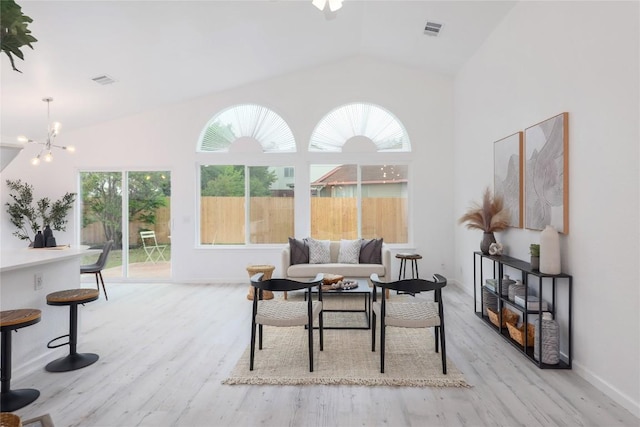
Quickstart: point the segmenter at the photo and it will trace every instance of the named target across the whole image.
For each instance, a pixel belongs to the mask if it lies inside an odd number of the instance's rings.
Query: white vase
[[[540,251],[539,272],[546,274],[561,274],[560,250],[559,234],[552,226],[547,225],[540,235]]]

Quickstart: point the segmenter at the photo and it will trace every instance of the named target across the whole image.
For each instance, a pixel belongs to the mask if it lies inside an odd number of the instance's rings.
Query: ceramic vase
[[[530,263],[531,265],[531,269],[535,271],[538,271],[539,269],[539,256],[533,256],[532,254]]]
[[[490,254],[489,253],[489,248],[492,243],[496,243],[495,237],[493,232],[484,232],[483,238],[480,245],[481,252],[486,255]]]
[[[540,253],[539,272],[546,274],[561,274],[560,250],[559,234],[552,226],[547,225],[540,235]]]
[[[44,237],[41,231],[39,230],[35,236],[33,246],[33,248],[43,248],[44,246]]]

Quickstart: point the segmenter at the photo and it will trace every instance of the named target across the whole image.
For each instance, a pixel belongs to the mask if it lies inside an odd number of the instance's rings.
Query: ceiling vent
[[[438,23],[428,21],[424,29],[424,34],[431,36],[438,36],[438,35],[441,30],[443,25]]]
[[[114,83],[115,81],[114,79],[107,75],[103,75],[92,78],[92,80],[101,85],[108,85]]]

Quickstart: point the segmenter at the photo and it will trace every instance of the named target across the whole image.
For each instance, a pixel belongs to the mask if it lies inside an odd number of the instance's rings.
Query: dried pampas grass
[[[486,188],[482,200],[482,204],[474,203],[469,209],[459,220],[460,224],[466,223],[467,229],[478,229],[487,232],[491,232],[502,231],[509,227],[510,213],[504,207],[504,199],[500,196],[493,196],[489,188]]]

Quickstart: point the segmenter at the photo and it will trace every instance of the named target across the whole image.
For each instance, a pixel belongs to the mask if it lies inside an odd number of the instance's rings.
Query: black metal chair
[[[373,285],[373,292],[372,345],[372,351],[375,353],[376,316],[380,316],[380,357],[381,373],[384,373],[386,327],[390,326],[410,328],[425,328],[434,327],[435,343],[435,352],[438,353],[440,343],[443,373],[447,374],[446,363],[445,326],[441,289],[447,285],[447,279],[438,274],[433,275],[434,281],[415,278],[386,283],[381,282],[377,274],[372,274],[370,278]],[[377,302],[377,287],[387,290],[389,289],[411,294],[434,291],[434,302],[418,300],[408,302],[401,302],[389,301],[385,298],[381,298],[381,302]]]
[[[106,300],[108,299],[103,278],[101,272],[104,268],[106,264],[109,254],[114,244],[113,240],[109,240],[104,245],[101,253],[95,264],[83,265],[80,268],[80,274],[95,274],[96,280],[97,289],[100,290],[100,283],[97,281],[100,280]]]
[[[302,282],[281,278],[262,280],[264,273],[259,273],[252,276],[250,280],[254,290],[251,327],[250,370],[253,370],[255,350],[256,325],[258,325],[259,349],[262,350],[263,325],[284,327],[297,326],[306,326],[308,330],[309,364],[310,372],[313,372],[313,319],[318,316],[318,323],[320,350],[323,350],[322,283],[323,274],[319,274],[312,281]],[[287,292],[306,289],[308,293],[308,299],[304,301],[280,300],[273,299],[269,300],[263,300],[263,291],[282,292]],[[313,300],[312,291],[314,287],[318,288],[316,301]]]

